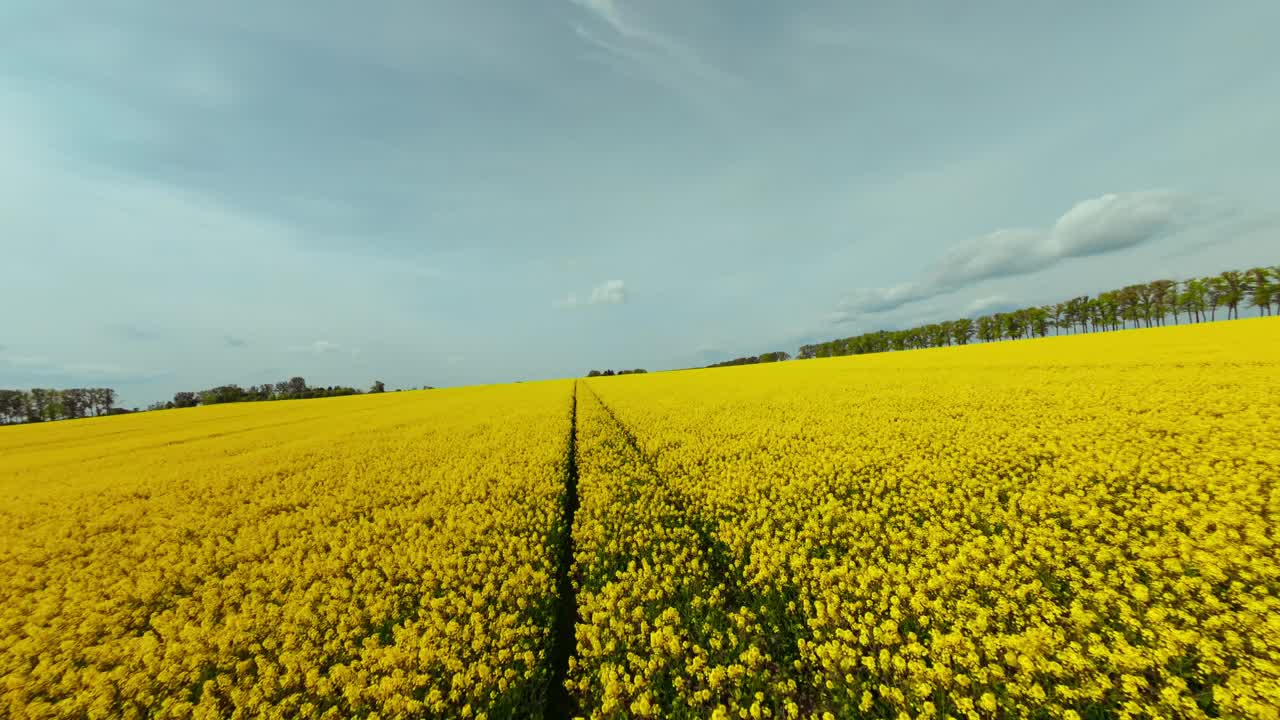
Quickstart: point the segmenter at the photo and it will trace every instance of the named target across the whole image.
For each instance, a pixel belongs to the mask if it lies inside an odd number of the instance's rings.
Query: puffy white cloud
[[[1051,250],[1045,233],[1033,230],[1006,229],[997,231],[956,249],[944,256],[930,282],[919,289],[924,298],[936,295],[941,288],[953,288],[991,278],[1024,274],[1038,271],[1052,265],[1058,259]]]
[[[925,300],[991,279],[1035,273],[1069,259],[1103,254],[1148,243],[1160,237],[1171,235],[1211,218],[1199,212],[1200,204],[1189,195],[1160,190],[1105,195],[1078,203],[1060,217],[1050,229],[1002,229],[955,248],[945,256],[924,279],[889,287],[860,289],[850,294],[831,317],[834,322],[848,322],[858,314],[886,312],[918,301]]]
[[[1079,257],[1109,252],[1142,244],[1193,219],[1197,206],[1193,199],[1185,195],[1164,191],[1149,191],[1123,194],[1109,194],[1080,202],[1060,218],[1055,224],[1045,250],[1057,258]]]

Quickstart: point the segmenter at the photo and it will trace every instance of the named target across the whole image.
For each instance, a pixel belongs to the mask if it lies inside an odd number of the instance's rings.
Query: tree
[[[996,314],[998,321],[998,337],[1012,340],[1020,337],[1022,330],[1021,318],[1014,312]]]
[[[1186,313],[1187,319],[1187,324],[1193,322],[1194,316],[1194,305],[1191,296],[1184,290],[1176,292],[1174,301],[1175,307],[1175,323],[1181,324],[1181,315]]]
[[[62,397],[62,392],[56,389],[47,389],[43,391],[45,400],[42,410],[42,420],[49,421],[56,421],[67,417]]]
[[[385,393],[385,386],[384,382],[380,380],[376,380],[373,384],[370,390],[370,393]]]
[[[1040,307],[1034,307],[1026,309],[1026,322],[1029,333],[1039,337],[1044,337],[1048,334],[1050,323],[1049,312],[1046,308]]]
[[[1273,282],[1273,286],[1272,298],[1273,302],[1276,306],[1276,310],[1280,310],[1280,265],[1276,266],[1272,266],[1267,269]]]
[[[1209,303],[1209,288],[1204,280],[1198,278],[1189,280],[1184,283],[1184,289],[1185,303],[1190,312],[1194,313],[1195,323],[1203,322],[1203,315],[1207,311]]]
[[[1078,324],[1082,332],[1086,332],[1088,328],[1088,314],[1087,310],[1088,296],[1081,296],[1067,301],[1066,306],[1066,315],[1073,332]]]
[[[1163,326],[1165,317],[1173,307],[1176,294],[1176,282],[1172,280],[1162,279],[1153,281],[1149,285],[1158,324]]]
[[[1107,291],[1099,294],[1096,299],[1097,310],[1101,326],[1106,330],[1115,330],[1121,321],[1120,308],[1120,300],[1118,291]]]
[[[1232,319],[1234,313],[1235,320],[1239,318],[1238,311],[1239,304],[1245,299],[1246,287],[1246,279],[1244,273],[1236,270],[1223,271],[1218,277],[1221,279],[1221,286],[1223,290],[1220,300],[1228,309],[1228,319]]]
[[[1280,265],[1276,266],[1272,266],[1267,269],[1273,282],[1273,289],[1272,298],[1273,302],[1276,306],[1276,310],[1280,310]]]
[[[224,385],[199,392],[201,404],[206,405],[240,402],[246,400],[246,393],[242,388],[234,384],[229,385]]]
[[[1211,321],[1216,321],[1216,308],[1222,303],[1226,290],[1222,278],[1217,277],[1204,278],[1204,283],[1206,290],[1206,297]]]
[[[195,407],[199,404],[200,400],[195,392],[185,391],[175,393],[172,403],[174,407],[179,408]]]
[[[115,390],[111,388],[101,388],[98,392],[98,396],[102,410],[109,413],[117,399]]]
[[[26,404],[25,393],[19,390],[0,390],[0,424],[22,423],[26,417]]]
[[[40,388],[34,388],[30,390],[30,401],[27,408],[27,412],[28,422],[40,422],[45,420],[46,408],[48,401],[47,390]]]
[[[992,329],[993,321],[990,316],[982,316],[977,319],[976,337],[980,341],[989,343],[992,339]]]
[[[89,391],[79,388],[72,388],[58,392],[65,417],[72,419],[84,417],[88,408],[90,399],[88,395]]]
[[[1271,281],[1271,273],[1267,268],[1255,267],[1247,271],[1248,287],[1250,294],[1250,306],[1258,309],[1259,316],[1271,314],[1271,305],[1277,288]]]

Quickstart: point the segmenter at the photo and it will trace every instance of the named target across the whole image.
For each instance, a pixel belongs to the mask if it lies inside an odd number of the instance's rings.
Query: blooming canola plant
[[[593,718],[1280,717],[1280,320],[1263,319],[706,370],[169,411],[0,429],[0,714],[9,717],[540,717],[562,693],[571,714]]]

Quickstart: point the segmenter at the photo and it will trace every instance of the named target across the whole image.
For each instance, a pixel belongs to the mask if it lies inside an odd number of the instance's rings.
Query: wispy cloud
[[[230,336],[225,336],[225,342],[228,347],[241,348],[247,347],[248,343],[247,341],[241,338]]]
[[[1137,246],[1196,227],[1202,227],[1217,221],[1222,214],[1212,212],[1192,196],[1170,191],[1153,190],[1105,195],[1078,203],[1058,219],[1050,229],[1003,229],[956,248],[947,254],[925,278],[888,287],[860,289],[844,300],[830,318],[833,322],[847,322],[859,314],[880,313],[948,293],[992,279],[1035,273],[1067,260],[1109,253]]]
[[[593,288],[589,296],[584,299],[579,298],[578,294],[570,294],[564,299],[552,303],[555,308],[569,309],[587,305],[602,305],[621,304],[627,302],[628,296],[625,284],[622,280],[609,280]]]
[[[666,33],[658,31],[638,21],[616,0],[569,0],[574,4],[588,12],[603,32],[583,23],[574,23],[573,29],[580,38],[626,64],[643,68],[652,78],[673,89],[694,99],[707,99],[703,95],[709,86],[730,86],[739,84],[739,79],[705,59],[700,53]],[[690,80],[696,81],[698,88],[690,87]]]
[[[639,32],[623,20],[621,12],[615,0],[572,0],[573,3],[592,12],[620,34],[631,36]]]

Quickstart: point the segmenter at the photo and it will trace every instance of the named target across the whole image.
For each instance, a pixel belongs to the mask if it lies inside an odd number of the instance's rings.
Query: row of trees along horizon
[[[1256,308],[1258,316],[1270,315],[1280,308],[1280,265],[1242,270],[1227,270],[1216,275],[1181,281],[1163,279],[1104,292],[1092,297],[1084,295],[1059,303],[935,323],[897,331],[882,330],[800,347],[797,359],[806,359],[968,344],[972,340],[988,342],[1046,336],[1050,334],[1097,332],[1166,325],[1171,316],[1176,324],[1215,321],[1217,312],[1224,311],[1227,319],[1238,319],[1240,305]],[[731,361],[717,365],[744,364]]]
[[[29,390],[18,390],[0,389],[0,424],[10,424],[90,417],[125,412],[129,411],[113,407],[117,394],[112,388],[86,388],[56,389],[34,388]]]
[[[15,424],[73,419],[103,415],[124,414],[137,411],[113,407],[117,392],[110,388],[71,389],[65,390],[36,388],[29,390],[0,390],[0,424]],[[228,403],[348,396],[362,393],[358,389],[344,386],[310,387],[302,377],[296,376],[285,381],[254,386],[224,385],[201,391],[184,391],[175,393],[173,400],[151,404],[145,409],[149,411]],[[386,392],[385,384],[379,380],[368,390],[369,394]],[[422,389],[434,389],[425,385]]]
[[[1259,317],[1280,310],[1280,266],[1225,271],[1216,275],[1180,281],[1161,279],[1053,304],[935,323],[903,330],[882,330],[800,347],[795,360],[926,348],[1047,336],[1052,329],[1053,334],[1097,332],[1166,325],[1170,315],[1176,324],[1215,321],[1218,310],[1226,311],[1226,319],[1238,319],[1240,305],[1256,308]],[[0,424],[36,422],[131,412],[114,406],[115,390],[108,388],[79,388],[63,390],[37,388],[29,390],[0,390]],[[177,392],[172,401],[151,404],[146,410],[155,410],[239,402],[318,398],[360,394],[360,390],[346,386],[308,387],[301,376],[284,381],[243,388],[237,385],[224,385],[197,392]],[[789,353],[778,351],[711,364],[708,368],[786,361],[793,358]],[[588,377],[646,373],[643,369],[590,371]],[[368,393],[385,392],[385,384],[377,380]]]
[[[615,371],[611,369],[607,369],[603,371],[593,369],[587,373],[587,377],[599,377],[634,374],[645,374],[648,372],[644,369],[624,369]]]

